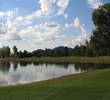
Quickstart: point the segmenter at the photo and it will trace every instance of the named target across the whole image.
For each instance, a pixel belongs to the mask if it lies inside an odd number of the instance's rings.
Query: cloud
[[[58,42],[59,41],[63,41],[61,40],[67,36],[61,31],[67,30],[67,29],[72,27],[79,28],[81,32],[81,35],[77,37],[78,38],[72,40],[67,43],[68,46],[71,46],[82,43],[83,41],[87,39],[87,31],[86,31],[81,23],[80,19],[78,18],[75,19],[73,23],[69,24],[67,22],[64,26],[59,24],[55,22],[47,22],[35,25],[32,25],[32,21],[29,18],[29,16],[17,16],[17,15],[16,11],[10,11],[6,12],[2,12],[1,17],[5,16],[7,19],[6,23],[1,23],[0,26],[0,38],[2,39],[14,41],[17,40],[17,41],[20,40],[24,40],[31,37],[30,41],[31,41],[32,44],[42,45],[42,44]],[[66,6],[61,6],[64,10],[67,6],[68,4],[68,3],[64,5]],[[64,13],[65,14],[65,18],[66,18],[69,16]],[[46,9],[54,9],[52,8],[51,7],[51,6],[48,8]],[[43,11],[44,8],[40,7],[42,8],[42,9],[38,11]],[[53,3],[57,1],[54,0],[53,2]],[[24,27],[20,29],[19,28],[19,27]],[[50,6],[52,2],[53,1],[51,1]],[[62,4],[61,2],[60,6]]]
[[[81,22],[79,18],[76,18],[73,23],[70,24],[66,23],[65,25],[61,25],[55,22],[46,22],[34,25],[32,22],[33,22],[34,18],[42,18],[52,16],[56,16],[54,15],[60,16],[64,16],[64,18],[68,18],[69,15],[67,14],[65,10],[67,9],[70,0],[39,0],[40,7],[41,8],[26,16],[22,16],[18,15],[18,11],[16,10],[4,12],[0,12],[0,19],[5,17],[6,19],[6,21],[0,24],[0,38],[2,39],[14,41],[17,40],[25,40],[31,43],[32,44],[42,45],[43,44],[56,42],[57,45],[58,41],[65,41],[64,38],[67,37],[63,32],[69,28],[74,27],[72,28],[77,28],[80,30],[81,34],[81,35],[77,37],[78,38],[72,40],[67,43],[68,46],[71,46],[82,43],[83,41],[87,39],[87,32]],[[57,6],[57,10],[56,8]]]
[[[0,16],[2,17],[6,17],[7,21],[6,19],[6,23],[1,23],[0,26],[0,37],[1,39],[10,40],[20,40],[20,38],[18,34],[17,33],[17,25],[15,25],[15,20],[14,19],[17,13],[17,10],[16,9],[13,11],[2,12]],[[16,24],[17,24],[17,23],[16,22]]]
[[[5,12],[0,12],[0,17],[11,16],[15,15],[14,14],[14,12],[12,11],[9,11]]]
[[[62,15],[65,17],[63,18],[68,18],[68,14],[65,13],[65,11],[68,5],[69,5],[69,1],[71,0],[39,0],[40,9],[38,10],[37,10],[31,14],[26,16],[24,16],[25,21],[26,20],[30,20],[34,18],[39,18],[53,16],[58,15]],[[57,6],[57,10],[56,7],[55,6]]]
[[[38,10],[37,10],[31,14],[27,16],[24,17],[27,19],[34,19],[32,18],[37,17],[38,18],[39,17],[43,17],[48,16],[54,12],[54,10],[53,6],[56,2],[56,0],[39,0],[40,9]]]
[[[11,41],[15,40],[13,41],[17,40],[21,40],[21,37],[17,34],[13,33],[9,33],[5,35],[1,35],[0,39],[1,38],[7,40],[13,40]]]
[[[22,37],[24,37],[31,34],[32,35],[35,37],[33,40],[34,43],[37,44],[43,44],[49,42],[53,42],[57,40],[65,37],[65,35],[60,33],[64,28],[60,25],[54,22],[45,22],[47,23],[43,23],[38,25],[32,26],[34,27],[29,26],[29,27],[25,29],[20,31],[18,34]]]
[[[0,35],[5,34],[7,30],[7,26],[2,23],[0,25]]]
[[[87,0],[87,1],[91,8],[96,9],[101,5],[103,4],[101,0]]]
[[[87,31],[86,30],[82,24],[79,18],[76,18],[72,24],[66,24],[63,26],[61,26],[61,25],[54,22],[48,22],[39,24],[32,27],[32,26],[27,27],[27,28],[22,30],[19,32],[18,33],[19,36],[23,38],[24,38],[29,35],[34,36],[34,40],[33,38],[32,43],[39,45],[41,45],[49,42],[52,43],[62,39],[66,37],[67,36],[63,34],[62,31],[72,27],[77,28],[80,30],[81,33],[82,34],[77,37],[71,40],[66,43],[66,46],[74,47],[76,45],[81,45],[79,44],[86,42],[84,41],[88,39],[87,35]]]
[[[65,13],[65,10],[69,4],[69,1],[71,0],[39,0],[40,9],[27,16],[25,16],[25,19],[32,19],[36,17],[38,18],[51,16],[58,15],[63,15],[65,19],[66,18],[68,17],[68,14]],[[58,10],[54,7],[57,6]]]
[[[87,32],[83,25],[82,26],[81,22],[79,18],[76,18],[73,23],[74,24],[67,25],[69,24],[64,25],[67,27],[72,27],[79,28],[79,29],[81,33],[82,34],[72,40],[66,43],[66,46],[73,47],[77,45],[79,45],[83,43],[88,39]]]
[[[63,9],[67,9],[66,8],[68,5],[70,0],[58,0],[57,5]]]
[[[53,12],[53,8],[52,5],[57,1],[55,0],[47,0],[49,1],[45,0],[40,0],[39,2],[40,6],[40,10],[37,11],[38,14],[48,15],[49,14],[52,12]]]
[[[59,38],[59,37],[63,37],[64,36],[58,33],[62,30],[63,30],[63,27],[61,25],[54,22],[50,22],[42,23],[37,25],[31,26],[31,22],[30,20],[26,20],[26,17],[20,16],[15,17],[14,15],[14,11],[13,14],[9,14],[11,15],[10,17],[8,13],[8,15],[3,15],[6,16],[7,19],[6,23],[1,23],[0,26],[0,37],[1,39],[10,40],[22,40],[29,36],[33,36],[33,37],[35,36],[36,37],[36,41],[43,41],[41,42],[48,41],[52,41],[53,39],[53,41]],[[24,28],[19,30],[19,27],[24,27],[22,26],[27,26]],[[6,13],[5,11],[4,13]]]
[[[41,33],[37,33],[37,38],[32,41],[36,44],[41,44],[39,45],[47,43],[48,42],[53,43],[51,42],[56,42],[56,40],[60,39],[65,37],[66,36],[59,33],[49,32],[43,34]]]
[[[76,18],[73,23],[73,26],[77,28],[82,26],[79,18]]]
[[[62,15],[65,17],[63,18],[68,18],[68,14],[65,13],[65,9],[66,9],[68,5],[70,0],[47,0],[49,1],[45,0],[39,0],[40,9],[39,9],[32,13],[26,16],[20,16],[16,15],[18,14],[18,9],[14,9],[13,11],[1,12],[0,13],[0,18],[4,18],[5,17],[7,18],[7,22],[5,23],[1,23],[0,28],[0,35],[1,33],[3,34],[4,32],[4,35],[7,34],[7,30],[9,35],[9,32],[13,32],[11,31],[13,30],[17,29],[15,30],[17,31],[18,28],[22,26],[27,26],[31,24],[32,24],[32,20],[35,18],[39,18],[51,16],[51,15],[54,16],[57,14],[58,15]],[[57,5],[58,8],[59,6],[58,10],[53,6]],[[16,32],[14,33],[16,34]]]
[[[68,14],[66,12],[65,14],[65,9],[66,9],[68,5],[70,0],[39,0],[40,9],[37,10],[26,16],[19,16],[18,13],[18,9],[14,9],[13,11],[9,11],[5,12],[1,11],[0,14],[0,19],[3,19],[5,16],[6,21],[0,24],[0,38],[7,40],[23,40],[21,39],[25,36],[23,34],[27,31],[25,29],[22,29],[20,31],[20,27],[26,27],[26,29],[28,29],[28,27],[32,25],[32,22],[34,18],[42,18],[52,16],[59,15],[57,16],[62,15],[65,17],[63,18],[68,18]],[[39,27],[41,30],[41,27],[46,27],[47,28],[49,32],[49,29],[53,29],[49,27],[47,27],[45,26],[47,25],[42,25],[42,23],[40,28],[40,25]],[[57,33],[55,30],[56,29],[58,31],[58,29],[57,28],[59,28],[60,27],[56,27],[56,28],[54,27],[54,33],[56,32]],[[55,23],[51,23],[51,27],[55,25],[53,24]],[[55,6],[59,7],[58,8],[57,10]],[[27,30],[28,34],[29,32],[29,30]],[[22,36],[21,34],[22,31]],[[47,24],[46,22],[45,24]],[[25,32],[23,31],[25,30]],[[47,31],[46,33],[48,33]]]
[[[58,10],[58,15],[63,15],[65,17],[63,18],[68,18],[68,14],[65,13],[65,10],[69,4],[70,0],[60,0],[57,2],[57,6],[60,7],[59,12]]]

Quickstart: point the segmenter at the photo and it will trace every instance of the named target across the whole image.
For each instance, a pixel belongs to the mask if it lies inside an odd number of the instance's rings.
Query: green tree
[[[18,50],[16,46],[13,46],[13,54],[14,52],[13,57],[18,57]]]
[[[13,49],[14,54],[17,54],[18,52],[18,50],[16,46],[14,46]]]
[[[0,49],[0,57],[3,58],[10,57],[10,52],[11,54],[10,49],[11,48],[4,46],[1,48]]]
[[[110,3],[106,4],[105,4],[101,6],[97,9],[94,11],[92,16],[93,22],[96,27],[96,28],[93,32],[93,33],[90,39],[89,48],[91,49],[94,56],[103,56],[110,55]]]

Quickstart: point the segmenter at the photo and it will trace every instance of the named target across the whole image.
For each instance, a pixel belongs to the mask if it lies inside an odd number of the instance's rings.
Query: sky
[[[65,46],[72,47],[72,48],[76,45],[83,43],[87,40],[88,40],[92,33],[92,30],[95,29],[95,28],[92,21],[92,12],[99,7],[99,6],[104,4],[110,2],[109,0],[0,0],[0,47],[4,46],[10,46],[11,48],[15,45],[19,48],[17,49],[23,50],[25,49],[31,51],[38,49],[53,48],[59,46]]]

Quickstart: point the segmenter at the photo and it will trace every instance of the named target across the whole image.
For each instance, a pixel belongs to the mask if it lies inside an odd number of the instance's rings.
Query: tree
[[[97,29],[100,29],[106,32],[106,31],[110,32],[110,3],[106,4],[105,4],[101,6],[93,12],[92,18],[95,25]]]
[[[5,51],[6,57],[10,57],[11,51],[9,47],[5,47]]]
[[[14,46],[13,49],[14,54],[17,54],[18,52],[18,50],[16,46]]]
[[[92,16],[93,22],[96,27],[96,28],[93,32],[92,36],[91,36],[89,44],[90,48],[90,49],[94,50],[92,52],[94,56],[103,56],[110,55],[110,3],[106,4],[105,4],[101,6],[97,9],[94,11]]]
[[[10,57],[10,52],[11,54],[10,49],[11,48],[4,46],[1,48],[0,49],[0,57],[3,58]]]
[[[17,57],[18,55],[18,50],[16,46],[14,46],[13,49],[13,54],[14,52],[13,57]]]

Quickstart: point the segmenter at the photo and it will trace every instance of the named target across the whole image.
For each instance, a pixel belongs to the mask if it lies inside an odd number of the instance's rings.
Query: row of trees
[[[5,47],[5,46],[1,48],[0,49],[0,58],[4,58],[13,57],[19,58],[34,57],[56,57],[69,56],[74,55],[74,49],[66,47],[63,47],[63,46],[52,49],[44,49],[46,50],[40,49],[36,50],[32,52],[30,52],[26,50],[22,51],[17,49],[17,48],[15,45],[13,48],[13,53],[10,52],[10,48],[9,47]]]
[[[13,51],[12,55],[10,52],[10,48],[9,47],[5,47],[5,46],[1,48],[0,49],[0,57],[4,58],[7,57],[17,57],[21,58],[28,57],[46,57],[51,56],[49,57],[55,56],[53,57],[66,56],[110,56],[110,3],[106,4],[105,4],[101,6],[93,12],[92,17],[93,22],[96,27],[96,29],[91,33],[93,33],[90,38],[90,41],[86,41],[85,45],[75,46],[75,48],[74,49],[66,47],[60,47],[53,49],[49,49],[41,50],[43,49],[36,50],[32,52],[28,52],[27,50],[22,51],[18,51],[17,47],[15,46],[13,47]]]
[[[10,56],[15,57],[23,58],[28,57],[55,57],[66,56],[70,56],[72,52],[72,48],[64,47],[63,46],[61,47],[56,48],[52,49],[44,49],[46,50],[40,49],[36,50],[32,52],[30,52],[26,50],[22,51],[18,51],[17,47],[15,45],[13,48],[13,54]]]

